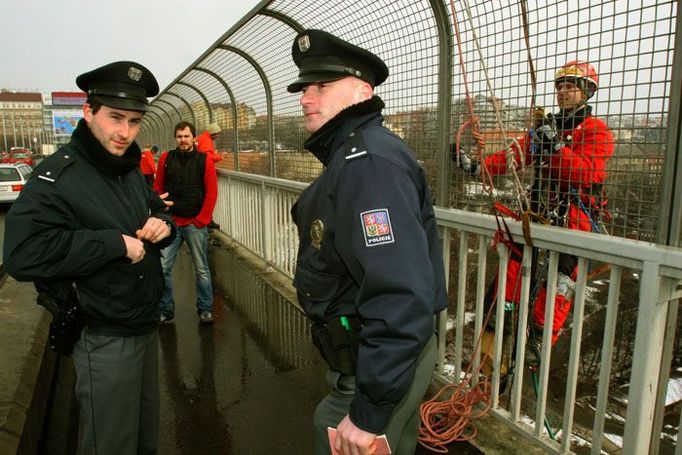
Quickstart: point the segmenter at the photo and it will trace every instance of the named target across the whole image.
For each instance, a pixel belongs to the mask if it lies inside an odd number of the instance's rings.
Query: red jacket
[[[595,202],[593,196],[588,196],[593,184],[603,184],[606,179],[606,166],[614,151],[614,139],[612,133],[604,121],[591,115],[587,115],[583,121],[571,130],[565,130],[560,133],[565,145],[550,155],[546,161],[548,165],[542,168],[543,176],[553,182],[558,184],[558,189],[564,196],[569,194],[571,187],[580,195],[586,207],[592,206]],[[506,156],[506,149],[485,157],[484,162],[490,174],[495,175],[507,173]],[[577,208],[569,211],[567,227],[587,231],[592,230],[589,218]],[[531,139],[528,135],[518,139],[519,146],[524,150],[525,165],[533,165],[533,156],[530,151]],[[521,160],[519,147],[513,146],[517,162]]]
[[[212,159],[214,163],[222,160],[222,155],[215,151],[214,143],[208,131],[203,131],[197,138],[197,144],[196,149],[200,152],[205,153]]]
[[[140,166],[141,172],[145,175],[155,175],[156,169],[154,159],[152,152],[149,150],[143,150],[141,155]]]
[[[209,224],[212,218],[213,211],[217,200],[217,178],[214,164],[212,160],[205,159],[204,184],[204,200],[200,211],[194,218],[187,218],[173,215],[173,219],[178,227],[183,227],[192,224],[198,228],[202,228]],[[166,168],[165,167],[168,152],[164,152],[161,156],[159,160],[157,172],[153,187],[156,194],[162,194],[166,192],[165,187]]]

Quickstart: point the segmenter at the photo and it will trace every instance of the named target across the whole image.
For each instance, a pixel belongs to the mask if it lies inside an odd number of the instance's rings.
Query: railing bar
[[[438,334],[439,334],[437,342],[438,343],[437,370],[441,375],[444,374],[445,368],[446,341],[447,331],[448,309],[446,308],[438,314],[436,318]],[[448,227],[442,228],[442,255],[444,266],[444,270],[449,270],[450,265],[451,243],[452,231]],[[449,289],[449,274],[446,273],[445,278],[445,283],[446,289]]]
[[[476,287],[476,292],[474,328],[474,342],[478,341],[481,335],[484,317],[484,300],[486,288],[485,276],[487,261],[487,239],[483,236],[479,236],[478,247],[478,267]],[[472,371],[476,372],[479,370],[481,358],[480,345],[478,355],[473,357],[473,367]],[[476,385],[480,379],[477,373],[472,379],[472,384]]]
[[[509,259],[509,250],[505,244],[501,243],[497,246],[500,259],[498,269],[498,278],[496,306],[494,346],[493,363],[493,374],[491,398],[491,407],[494,409],[498,407],[499,395],[499,388],[501,372],[501,360],[504,322],[504,315],[506,292],[507,270]]]
[[[550,254],[548,274],[546,287],[547,291],[545,306],[544,324],[539,376],[539,388],[537,394],[535,433],[536,437],[540,437],[543,430],[546,413],[546,401],[548,393],[548,383],[551,352],[552,327],[553,323],[556,289],[557,273],[559,253],[551,250]]]
[[[511,414],[514,421],[520,421],[520,412],[522,397],[523,381],[525,370],[525,351],[530,291],[532,280],[531,276],[533,248],[525,244],[521,267],[521,288],[520,303],[518,311],[518,325],[517,332],[515,368],[511,400]]]
[[[640,283],[640,291],[635,340],[632,362],[633,366],[628,393],[628,401],[623,442],[624,453],[648,453],[650,448],[651,434],[656,398],[657,377],[660,370],[668,296],[659,272],[659,264],[646,262],[643,268]]]
[[[569,356],[567,382],[567,387],[565,397],[562,434],[569,436],[572,432],[579,368],[581,343],[583,331],[585,300],[587,280],[587,267],[588,261],[584,258],[579,258],[578,263],[578,277],[575,292],[573,312],[573,319],[571,344],[571,348]],[[562,438],[561,447],[564,452],[570,451],[571,437]]]
[[[466,289],[466,279],[468,259],[468,232],[460,231],[459,235],[460,239],[459,248],[458,285],[457,300],[455,312],[455,354],[454,352],[455,381],[461,380],[462,364],[463,337]]]
[[[597,400],[596,404],[591,453],[593,455],[601,455],[601,450],[604,426],[608,397],[615,339],[620,292],[622,273],[622,268],[618,266],[612,266],[609,281],[609,287],[602,350]]]

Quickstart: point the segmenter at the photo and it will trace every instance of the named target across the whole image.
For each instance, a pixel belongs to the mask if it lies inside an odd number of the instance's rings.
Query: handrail
[[[632,360],[623,453],[645,453],[651,444],[650,435],[661,431],[654,427],[653,416],[660,405],[656,399],[658,381],[666,367],[659,368],[665,331],[667,304],[681,297],[677,287],[682,277],[682,249],[642,241],[532,224],[531,229],[534,246],[549,253],[549,264],[541,279],[547,280],[548,314],[544,329],[537,407],[522,406],[524,399],[522,388],[524,369],[519,367],[513,378],[514,384],[510,392],[513,413],[504,407],[497,392],[501,382],[499,361],[493,365],[493,415],[552,453],[566,453],[571,443],[563,440],[560,444],[543,436],[541,424],[531,432],[518,419],[520,411],[532,416],[542,423],[550,411],[556,419],[562,419],[560,410],[549,410],[547,390],[551,386],[549,365],[554,351],[550,349],[551,323],[559,254],[568,253],[580,258],[573,318],[570,358],[566,360],[567,376],[563,428],[569,432],[573,430],[583,331],[587,316],[583,313],[587,299],[585,290],[589,262],[604,262],[612,269],[608,286],[608,312],[603,329],[602,351],[609,354],[617,342],[615,328],[619,319],[618,302],[624,299],[638,301],[637,310],[638,316]],[[266,264],[293,278],[299,238],[288,210],[308,184],[289,180],[220,169],[219,174],[219,193],[218,208],[214,216],[228,236],[263,259]],[[463,347],[472,344],[480,332],[483,317],[482,304],[486,286],[485,279],[486,255],[495,256],[495,251],[488,251],[498,228],[494,216],[435,206],[435,214],[443,235],[443,255],[446,266],[459,271],[457,286],[457,311],[442,315],[455,320],[456,340],[454,346],[439,345],[439,359],[454,349],[454,377],[458,377],[471,354]],[[610,388],[610,376],[600,375],[593,433],[596,448],[601,446],[608,403],[613,394]],[[620,294],[622,272],[628,269],[639,275],[640,292],[626,296]],[[490,261],[500,277],[505,278],[508,252],[506,245],[499,244],[500,262]],[[465,324],[465,302],[476,302],[475,332]],[[470,257],[480,258],[476,290],[467,285],[467,274],[474,270]],[[524,238],[521,222],[506,220],[513,238],[523,244]],[[517,339],[516,361],[523,365],[525,337],[520,334]],[[519,315],[531,314],[527,290],[521,299]],[[614,361],[610,355],[601,358],[601,369],[610,373]],[[496,335],[495,352],[501,353],[502,334],[500,330]],[[496,317],[498,321],[504,320],[504,312],[498,309]],[[526,246],[524,255],[528,255],[532,249]],[[480,359],[470,359],[477,366]],[[438,376],[442,377],[442,364]]]

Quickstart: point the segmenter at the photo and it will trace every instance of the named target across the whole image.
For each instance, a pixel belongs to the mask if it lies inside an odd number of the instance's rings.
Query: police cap
[[[118,61],[101,67],[80,75],[76,79],[76,84],[81,89],[104,105],[119,109],[146,112],[149,108],[148,97],[153,97],[159,93],[158,83],[153,74],[146,68],[138,63],[127,61]]]
[[[287,87],[288,92],[295,93],[301,91],[303,87],[312,83],[334,81],[349,76],[354,76],[369,83],[374,87],[380,85],[387,77],[389,72],[385,63],[376,55],[368,51],[321,30],[309,29],[301,32],[296,36],[292,48],[292,55],[294,62],[299,69],[299,78]]]

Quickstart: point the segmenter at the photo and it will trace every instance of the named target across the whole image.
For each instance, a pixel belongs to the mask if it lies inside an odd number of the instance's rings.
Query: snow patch
[[[666,394],[665,405],[666,406],[676,403],[682,400],[682,378],[671,378],[668,382]]]
[[[623,448],[623,437],[619,435],[607,433],[603,435],[610,440],[612,442],[619,447]]]

